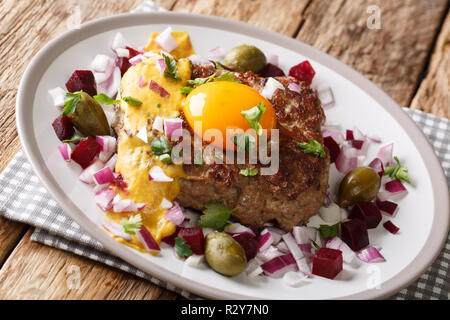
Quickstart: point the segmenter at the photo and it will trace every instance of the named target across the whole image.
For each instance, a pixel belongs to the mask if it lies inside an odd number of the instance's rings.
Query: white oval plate
[[[115,255],[156,277],[195,294],[210,298],[235,299],[364,299],[388,297],[410,284],[435,260],[446,238],[449,222],[448,188],[441,167],[431,147],[413,122],[392,99],[376,86],[357,72],[335,59],[309,46],[290,38],[245,24],[214,17],[189,14],[159,13],[143,13],[114,16],[87,23],[77,30],[69,31],[50,42],[34,58],[26,70],[19,88],[16,110],[19,135],[26,154],[35,171],[51,194],[71,218]],[[352,128],[355,124],[365,132],[378,134],[386,142],[395,142],[395,152],[408,167],[414,184],[408,187],[409,195],[399,202],[400,210],[393,221],[402,229],[398,235],[391,235],[380,226],[370,232],[371,243],[381,246],[387,263],[365,264],[356,270],[346,266],[336,281],[315,276],[299,288],[286,287],[280,279],[249,280],[243,275],[231,278],[221,276],[211,270],[200,270],[187,267],[167,250],[157,257],[140,253],[113,240],[98,225],[102,216],[94,203],[91,189],[77,179],[81,168],[62,161],[56,148],[59,143],[50,124],[59,112],[54,108],[47,90],[59,86],[64,87],[64,83],[75,69],[86,68],[96,53],[111,54],[110,45],[113,37],[117,31],[121,31],[132,44],[143,47],[151,31],[162,31],[167,25],[189,31],[195,50],[205,56],[209,50],[219,45],[228,49],[243,43],[254,44],[265,52],[278,54],[284,70],[308,58],[317,73],[312,85],[324,82],[330,85],[335,95],[336,106],[326,110],[328,119],[341,124],[343,128]]]

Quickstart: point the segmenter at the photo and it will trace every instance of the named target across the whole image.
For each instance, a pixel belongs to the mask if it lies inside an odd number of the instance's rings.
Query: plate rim
[[[220,29],[260,39],[306,56],[313,56],[316,61],[339,74],[357,86],[378,103],[386,111],[390,114],[415,144],[423,160],[431,181],[432,192],[435,196],[433,222],[424,246],[413,260],[394,277],[382,283],[382,289],[369,289],[353,294],[339,297],[335,299],[381,299],[391,296],[415,281],[435,261],[446,241],[450,223],[449,212],[449,193],[444,173],[431,145],[419,128],[400,106],[381,89],[357,71],[329,55],[293,38],[248,24],[219,17],[188,13],[160,12],[129,13],[105,17],[84,23],[77,29],[66,31],[45,45],[33,58],[27,67],[20,82],[16,100],[16,122],[19,138],[26,156],[35,173],[54,199],[58,202],[64,212],[80,225],[82,229],[120,258],[157,278],[196,295],[216,299],[255,299],[255,297],[229,292],[188,279],[147,261],[144,266],[142,258],[120,246],[109,236],[88,219],[55,183],[37,149],[37,143],[31,118],[27,112],[27,102],[33,101],[38,83],[51,61],[73,45],[96,34],[114,29],[143,25],[166,24],[180,24]]]

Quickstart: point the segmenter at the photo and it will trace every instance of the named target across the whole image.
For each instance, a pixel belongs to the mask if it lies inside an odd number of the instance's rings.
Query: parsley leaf
[[[63,142],[77,142],[81,140],[82,138],[78,133],[74,133],[74,135],[69,139],[63,140]]]
[[[213,80],[216,74],[215,73],[210,76],[203,78],[197,78],[193,80],[188,80],[187,82],[193,86],[193,88],[195,88],[201,85],[211,81]]]
[[[190,93],[193,89],[192,87],[187,86],[185,87],[180,88],[180,90],[182,94],[186,94],[186,95]]]
[[[239,175],[240,174],[244,176],[256,176],[258,174],[258,170],[257,168],[253,169],[247,168],[246,169],[242,169],[239,171]]]
[[[63,107],[62,115],[65,116],[71,113],[75,112],[76,107],[78,103],[81,99],[81,95],[82,91],[79,91],[75,93],[69,93],[71,92],[66,93],[66,96],[65,96],[67,99],[64,104],[64,109]]]
[[[190,245],[188,245],[184,239],[180,237],[176,237],[175,239],[175,243],[174,247],[175,251],[180,258],[183,258],[191,256],[193,253],[191,249],[190,250]]]
[[[407,182],[407,183],[411,183],[408,174],[408,169],[404,166],[401,165],[399,160],[397,156],[394,156],[395,161],[397,162],[397,166],[388,166],[385,168],[384,175],[388,175],[392,178]]]
[[[213,228],[219,231],[223,231],[225,226],[227,225],[227,222],[232,213],[235,209],[230,210],[220,204],[216,203],[209,203],[205,205],[206,209],[202,212],[204,213],[200,218],[199,223],[198,221],[198,226],[202,228]]]
[[[220,75],[214,78],[215,81],[228,81],[239,82],[231,72],[227,71],[225,71]]]
[[[111,98],[107,95],[103,93],[98,94],[93,97],[96,101],[109,105],[115,104],[121,101],[119,100],[115,100]]]
[[[258,136],[262,135],[262,127],[260,123],[259,122],[261,119],[266,109],[265,105],[263,102],[259,103],[254,107],[250,109],[245,111],[241,111],[241,115],[246,119],[252,129],[254,129]]]
[[[168,55],[162,54],[163,57],[165,61],[166,66],[168,71],[165,71],[163,76],[171,78],[177,81],[181,80],[180,76],[179,78],[178,75],[178,70],[176,65],[176,61],[175,59],[171,59]]]
[[[132,235],[139,231],[142,225],[142,218],[140,214],[137,214],[137,215],[126,218],[121,219],[120,223],[123,227],[125,233]]]
[[[304,153],[312,153],[314,156],[324,158],[326,157],[326,154],[324,150],[322,145],[317,141],[313,139],[309,139],[309,143],[303,142],[297,142],[297,144],[301,149]]]
[[[319,228],[320,234],[321,232],[322,237],[327,238],[331,238],[339,236],[339,228],[340,222],[339,222],[335,224],[330,226],[331,225],[325,225],[321,224]]]
[[[256,138],[249,134],[236,134],[231,137],[233,143],[238,147],[238,151],[242,151],[244,150],[248,152],[253,149],[256,143]]]
[[[125,96],[127,97],[122,98],[123,101],[132,106],[133,106],[137,107],[142,105],[142,101],[139,100],[130,96]]]
[[[156,155],[161,155],[167,153],[169,153],[171,149],[168,142],[167,138],[164,136],[159,136],[161,137],[156,137],[151,141],[150,145],[152,152]]]

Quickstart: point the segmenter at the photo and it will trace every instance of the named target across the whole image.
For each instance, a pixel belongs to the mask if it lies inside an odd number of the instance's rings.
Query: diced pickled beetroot
[[[178,233],[178,237],[182,237],[190,247],[193,253],[198,254],[203,254],[204,252],[204,240],[202,228],[182,228]]]
[[[330,155],[330,162],[333,163],[335,162],[340,152],[340,148],[338,143],[330,136],[328,136],[324,138],[324,145],[328,148]]]
[[[354,135],[352,130],[346,130],[346,140],[348,141],[350,141],[354,140]]]
[[[354,205],[348,216],[349,219],[359,219],[365,222],[367,229],[372,229],[377,227],[380,222],[382,218],[381,212],[375,204],[371,202],[362,202]]]
[[[396,226],[390,221],[386,221],[383,225],[384,228],[393,234],[396,234],[399,230],[400,229]]]
[[[256,237],[259,237],[260,231],[259,229],[256,225],[252,224],[253,225],[248,225],[248,226],[254,233]]]
[[[365,247],[369,244],[369,240],[366,225],[362,220],[358,219],[355,219],[341,223],[341,239],[354,251],[358,251]]]
[[[94,76],[91,70],[75,70],[71,77],[66,83],[66,87],[69,92],[76,92],[81,90],[87,93],[91,96],[93,96],[97,94],[96,84]]]
[[[126,49],[130,50],[129,51],[129,58],[132,58],[137,55],[141,54],[143,53],[131,47],[127,46],[126,45]]]
[[[60,116],[54,120],[52,124],[52,126],[57,136],[61,141],[69,139],[73,136],[75,132],[71,118],[67,116]]]
[[[131,65],[128,58],[122,57],[117,57],[115,61],[116,66],[118,66],[121,71],[121,75],[123,76],[126,71],[131,67]]]
[[[300,81],[304,81],[310,84],[312,81],[315,74],[315,72],[310,63],[306,60],[297,65],[292,67],[289,72],[289,76],[291,76],[295,78]]]
[[[282,69],[275,65],[270,63],[267,63],[265,67],[259,72],[259,75],[262,77],[268,77],[285,76],[285,74]]]
[[[72,153],[71,159],[80,165],[83,169],[89,166],[89,165],[102,149],[101,145],[97,142],[95,138],[90,136],[85,139],[81,140],[77,146]]]
[[[351,142],[353,147],[359,150],[362,148],[364,141],[362,140],[352,140]]]
[[[343,259],[342,252],[339,250],[327,248],[323,247],[317,250],[313,258],[313,263],[312,274],[316,275],[331,279],[334,279],[339,272],[343,269]]]
[[[234,241],[235,240],[241,245],[245,252],[247,260],[248,261],[254,258],[256,255],[258,251],[258,240],[254,237],[251,236],[247,234],[237,234],[233,236]]]
[[[180,230],[184,228],[180,227],[177,226],[176,229],[176,231],[171,235],[160,240],[171,246],[172,248],[175,244],[175,238],[177,237]]]

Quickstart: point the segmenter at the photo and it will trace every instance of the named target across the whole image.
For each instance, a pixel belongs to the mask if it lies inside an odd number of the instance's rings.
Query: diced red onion
[[[386,221],[383,225],[384,228],[390,232],[390,233],[395,234],[399,231],[399,228],[390,221]]]
[[[289,83],[288,88],[290,90],[295,92],[300,93],[301,90],[299,85],[297,83],[291,82],[293,83]]]
[[[128,44],[121,32],[117,32],[113,40],[111,45],[111,49],[114,51],[119,48],[125,48]]]
[[[331,88],[328,84],[319,84],[317,87],[317,93],[323,107],[326,107],[331,106],[335,104],[335,100],[333,92]]]
[[[376,159],[372,160],[368,166],[372,168],[377,172],[380,177],[383,176],[384,172],[384,168],[382,160],[378,158],[374,158]]]
[[[271,77],[268,77],[264,87],[262,91],[261,90],[261,95],[270,100],[277,89],[283,90],[285,89],[283,85],[278,81]]]
[[[293,228],[292,233],[297,243],[297,244],[301,244],[310,243],[312,239],[314,242],[317,238],[318,233],[317,229],[310,227],[300,226],[302,227],[296,226],[294,227]]]
[[[158,59],[157,62],[157,66],[160,72],[161,77],[163,75],[166,68],[166,66],[165,59]]]
[[[320,208],[319,212],[319,216],[326,222],[335,224],[341,220],[341,212],[340,208],[336,203],[332,202],[328,207],[324,207]]]
[[[136,203],[137,210],[141,210],[145,208],[146,207],[146,203]]]
[[[325,129],[326,130],[322,130],[322,134],[324,138],[328,136],[332,137],[337,143],[342,143],[344,142],[344,138],[341,132],[333,130]]]
[[[141,243],[145,248],[147,251],[152,252],[157,252],[161,251],[159,246],[151,234],[146,227],[142,225],[140,230],[136,233],[136,237]]]
[[[163,132],[164,130],[163,122],[163,118],[159,116],[156,116],[153,122],[152,130],[156,130],[160,132]]]
[[[191,267],[196,268],[202,269],[206,267],[205,258],[205,256],[204,255],[200,255],[194,254],[185,259],[185,264]]]
[[[383,163],[384,167],[388,166],[389,164],[393,162],[393,143],[386,145],[381,147],[378,152],[377,155],[377,156]]]
[[[270,260],[274,258],[282,255],[285,253],[289,253],[289,250],[285,251],[284,253],[282,252],[277,248],[273,246],[270,246],[264,250],[259,250],[257,254],[256,258],[263,262],[269,261]]]
[[[273,240],[272,244],[275,245],[279,243],[282,237],[282,235],[286,233],[286,232],[280,229],[270,226],[266,228],[261,232],[261,233],[265,232],[266,229],[266,232],[270,232]]]
[[[161,202],[160,207],[163,209],[169,209],[173,206],[172,202],[165,198],[163,198]]]
[[[132,238],[130,234],[125,233],[123,226],[114,222],[110,220],[106,220],[104,221],[103,221],[102,225],[105,229],[111,233],[116,236],[124,239],[129,241],[133,239]]]
[[[267,63],[270,63],[274,65],[278,66],[279,62],[279,56],[275,54],[268,54],[267,53],[266,58]]]
[[[97,54],[93,60],[90,65],[90,68],[94,71],[99,73],[103,73],[107,74],[106,77],[108,77],[108,73],[111,74],[112,70],[113,67],[115,63],[114,59],[106,55],[101,54]]]
[[[141,128],[136,135],[137,138],[141,139],[144,143],[148,143],[147,127],[145,126]]]
[[[158,54],[152,51],[146,51],[148,52],[144,52],[143,55],[145,58],[149,58],[151,57],[158,56]]]
[[[407,192],[407,190],[400,181],[401,180],[395,179],[391,181],[390,181],[385,184],[385,190],[391,193],[396,194],[402,194]]]
[[[295,260],[291,254],[288,254],[276,257],[262,264],[261,267],[264,271],[265,274],[271,277],[276,278],[280,278],[285,274],[290,271],[297,271],[298,269],[297,264]]]
[[[104,184],[111,183],[115,178],[112,171],[109,167],[105,167],[95,172],[93,175],[94,182],[98,185],[102,185]]]
[[[312,251],[312,248],[311,243],[307,243],[303,244],[298,244],[298,246],[302,252],[305,256],[306,257],[310,256]]]
[[[219,46],[210,50],[208,54],[208,57],[220,59],[224,57],[226,52],[224,48],[220,46]]]
[[[112,75],[104,81],[100,82],[96,79],[97,85],[97,92],[105,93],[108,97],[113,97],[117,94],[121,79],[121,72],[119,67],[114,67],[112,73]]]
[[[249,278],[254,278],[258,276],[264,272],[260,265],[259,261],[257,259],[253,259],[248,262],[248,265],[245,272]]]
[[[386,261],[385,259],[375,247],[369,247],[360,251],[357,255],[358,258],[363,261],[369,263],[378,262],[382,262]]]
[[[108,161],[113,153],[116,151],[116,147],[117,143],[116,138],[115,138],[111,136],[96,136],[96,140],[102,147],[102,148],[99,154],[99,159],[104,162]]]
[[[60,87],[56,87],[56,88],[48,90],[48,91],[52,98],[55,107],[60,107],[64,105],[65,99],[66,91]]]
[[[137,211],[137,207],[133,200],[127,199],[121,199],[117,201],[115,202],[117,203],[113,203],[113,211],[116,212],[132,212]]]
[[[155,92],[159,94],[163,98],[171,96],[169,95],[171,94],[167,91],[161,86],[156,82],[152,80],[150,80],[149,86],[149,90],[150,89]]]
[[[286,243],[286,244],[290,252],[294,258],[295,259],[297,260],[303,258],[304,256],[297,243],[291,233],[287,233],[282,236],[283,241]]]
[[[116,51],[118,57],[128,58],[130,57],[130,53],[128,49],[122,48],[117,48]]]
[[[71,155],[72,151],[71,147],[69,143],[65,143],[61,145],[58,145],[58,148],[63,158],[66,162],[70,162],[71,158]]]
[[[340,238],[336,237],[334,237],[326,242],[326,248],[329,248],[339,250],[342,252],[344,262],[348,264],[353,264],[355,259],[355,254],[347,244],[343,242]]]
[[[390,216],[394,216],[398,208],[398,205],[395,203],[387,200],[383,201],[377,197],[375,202],[380,211]]]
[[[273,241],[273,239],[270,233],[268,232],[267,232],[263,234],[261,233],[258,240],[259,243],[258,244],[259,250],[263,251],[264,250],[270,247]]]
[[[231,223],[225,227],[224,232],[225,232],[232,235],[239,234],[246,234],[252,237],[256,237],[255,233],[249,228],[239,223]]]
[[[165,218],[173,223],[178,226],[182,225],[182,224],[185,219],[184,213],[183,212],[178,202],[174,201],[173,204],[173,205],[170,209],[166,211]]]
[[[339,154],[335,162],[336,168],[340,173],[346,174],[350,171],[354,169],[358,166],[358,157],[356,156],[355,149],[351,148],[347,148],[343,145]]]
[[[82,171],[79,177],[80,181],[81,181],[87,184],[92,184],[96,183],[94,181],[93,174],[102,168],[103,168],[104,165],[102,161],[98,159],[96,159],[95,161]]]
[[[214,66],[214,64],[209,60],[199,55],[195,54],[188,57],[188,58],[192,63],[193,64],[202,66],[206,66],[209,65]]]
[[[105,167],[109,167],[113,172],[115,170],[115,166],[117,161],[118,156],[119,155],[115,154],[105,163]]]
[[[381,143],[382,141],[380,137],[376,135],[371,134],[371,135],[366,134],[366,139],[371,141],[372,142],[377,143]]]
[[[139,63],[143,61],[145,57],[144,58],[143,54],[139,54],[135,56],[134,57],[129,59],[129,63],[132,65],[138,64]]]
[[[176,140],[182,136],[182,124],[183,120],[179,118],[165,118],[164,121],[164,128],[165,136],[170,139]]]
[[[147,82],[144,76],[142,74],[139,79],[138,85],[140,89],[141,88],[142,88],[146,86]]]
[[[285,242],[284,241],[280,241],[282,242],[279,242],[276,246],[277,249],[283,253],[288,253],[290,252]]]
[[[160,182],[169,182],[173,181],[173,178],[168,177],[164,172],[162,168],[158,166],[154,166],[150,169],[149,176],[149,177],[151,181]]]
[[[115,193],[113,189],[111,188],[104,188],[95,193],[95,194],[94,198],[95,202],[99,207],[101,209],[104,211],[110,210],[112,207],[112,201],[115,197]]]
[[[173,38],[172,33],[172,27],[168,27],[163,31],[155,38],[155,42],[164,50],[170,52],[177,48],[179,46],[178,45],[177,41]]]

